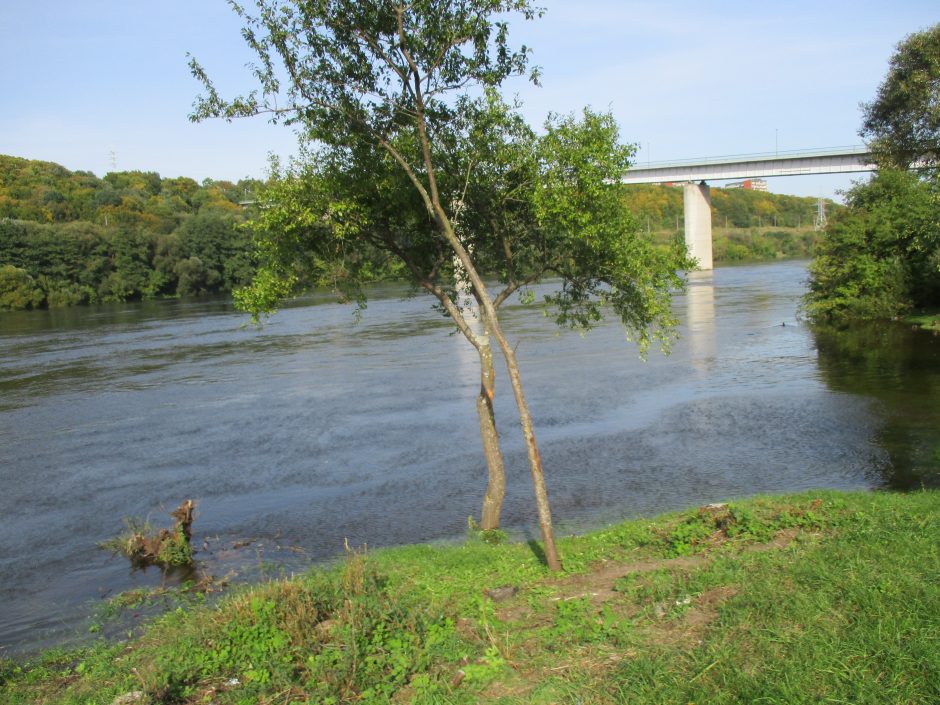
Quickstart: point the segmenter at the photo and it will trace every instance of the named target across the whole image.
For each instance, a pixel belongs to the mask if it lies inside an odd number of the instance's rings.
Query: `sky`
[[[624,141],[638,144],[638,163],[740,154],[859,145],[860,103],[873,99],[897,43],[909,34],[940,22],[940,8],[935,1],[884,0],[691,3],[678,1],[536,0],[546,11],[541,20],[512,22],[509,37],[532,48],[532,62],[542,68],[541,87],[517,78],[504,85],[505,94],[517,96],[528,121],[538,127],[549,113],[577,112],[584,106],[613,111]],[[192,123],[187,119],[200,88],[188,71],[187,53],[198,58],[225,97],[253,88],[247,65],[253,57],[240,36],[240,22],[224,0],[32,0],[0,2],[0,154],[57,162],[72,170],[87,170],[101,176],[112,170],[156,171],[162,176],[235,180],[266,175],[269,153],[285,157],[296,152],[292,130],[257,119]],[[833,175],[768,179],[771,192],[834,198],[860,176]]]

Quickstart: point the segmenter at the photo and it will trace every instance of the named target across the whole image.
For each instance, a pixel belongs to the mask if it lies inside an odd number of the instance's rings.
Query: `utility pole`
[[[817,212],[814,227],[814,231],[820,231],[825,229],[827,223],[827,219],[825,209],[825,203],[824,199],[820,197],[817,202]]]

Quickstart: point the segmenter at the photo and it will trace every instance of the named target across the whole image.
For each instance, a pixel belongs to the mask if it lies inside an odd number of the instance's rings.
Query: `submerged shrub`
[[[101,547],[127,557],[135,567],[146,567],[150,565],[160,565],[166,567],[182,567],[194,565],[194,551],[191,545],[191,526],[193,521],[195,505],[192,500],[187,500],[170,514],[177,520],[173,529],[161,529],[155,532],[149,523],[133,518],[124,518],[126,530],[119,536],[101,544]]]

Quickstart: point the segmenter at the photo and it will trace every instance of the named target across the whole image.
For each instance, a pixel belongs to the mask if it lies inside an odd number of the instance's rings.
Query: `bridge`
[[[650,163],[631,168],[621,180],[625,184],[682,183],[684,190],[684,217],[685,239],[690,255],[698,260],[700,270],[713,269],[710,187],[704,182],[708,180],[743,179],[762,177],[868,172],[876,169],[869,150],[865,145],[824,149],[738,155],[705,159]]]

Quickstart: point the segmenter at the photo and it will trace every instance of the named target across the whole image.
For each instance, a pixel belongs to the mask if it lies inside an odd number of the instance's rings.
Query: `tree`
[[[927,30],[911,34],[898,44],[887,73],[874,101],[863,105],[864,119],[860,135],[867,139],[878,162],[884,166],[903,169],[916,165],[932,168],[940,167],[940,23]]]
[[[931,29],[910,35],[899,44],[874,102],[863,105],[864,119],[860,134],[868,139],[880,169],[868,184],[856,184],[848,194],[848,208],[831,220],[811,268],[810,290],[804,306],[812,319],[821,322],[844,323],[853,320],[897,317],[917,307],[940,306],[940,162],[940,24]]]
[[[814,321],[841,324],[854,320],[893,318],[908,312],[913,308],[940,305],[940,185],[934,180],[921,179],[911,172],[882,170],[868,184],[858,184],[848,193],[847,208],[837,213],[831,218],[810,269],[810,286],[804,305],[807,312]]]
[[[296,126],[310,148],[310,158],[277,181],[268,195],[270,208],[262,212],[262,254],[268,265],[239,299],[242,306],[257,311],[273,308],[309,271],[331,281],[337,290],[362,302],[362,271],[372,252],[384,252],[402,261],[416,284],[430,293],[480,355],[482,376],[489,374],[485,358],[492,338],[504,358],[523,430],[547,563],[553,569],[560,569],[540,456],[515,354],[499,323],[498,306],[513,292],[552,271],[565,277],[562,290],[554,299],[562,323],[587,326],[598,320],[604,300],[638,331],[641,342],[669,336],[668,286],[679,285],[673,264],[684,263],[682,256],[650,256],[630,265],[640,248],[630,231],[617,230],[623,219],[606,222],[629,151],[610,144],[612,119],[586,114],[581,136],[594,141],[578,143],[576,120],[557,120],[545,140],[536,140],[494,93],[506,78],[528,72],[528,50],[510,48],[505,14],[516,13],[530,19],[538,13],[527,0],[428,0],[410,3],[343,0],[298,1],[256,0],[256,15],[232,3],[245,24],[243,34],[260,59],[253,69],[261,88],[228,101],[221,98],[204,69],[193,60],[190,67],[206,90],[195,106],[193,119],[262,115]],[[478,333],[465,318],[457,280],[478,305],[483,331]],[[492,408],[492,377],[481,382],[481,431]],[[482,271],[498,275],[505,288],[495,296],[483,280]],[[655,271],[654,277],[631,279]]]

